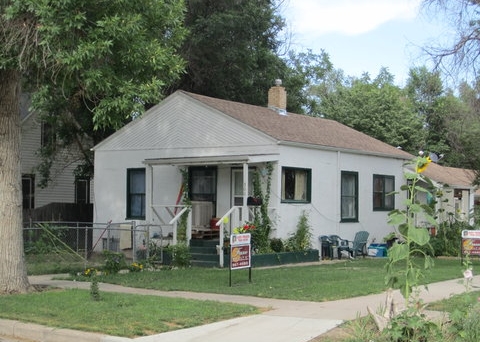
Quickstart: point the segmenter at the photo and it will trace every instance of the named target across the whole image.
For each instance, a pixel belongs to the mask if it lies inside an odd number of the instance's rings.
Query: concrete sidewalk
[[[57,329],[5,320],[0,320],[0,335],[18,337],[33,341],[58,342],[62,341],[113,342],[139,341],[144,342],[199,342],[203,341],[214,342],[242,342],[246,340],[268,342],[306,342],[330,330],[345,321],[354,319],[367,314],[367,307],[374,309],[385,305],[386,293],[328,302],[305,302],[219,294],[186,292],[178,291],[158,291],[145,289],[129,288],[116,285],[100,283],[100,291],[175,297],[203,300],[211,300],[244,304],[248,304],[267,309],[262,314],[232,319],[202,326],[174,331],[156,335],[132,339],[88,333],[65,329]],[[420,296],[426,303],[439,300],[465,291],[462,278],[428,285],[428,291],[422,289]],[[47,285],[64,288],[73,288],[90,289],[90,283],[55,280],[50,276],[32,276],[29,281],[33,284]],[[398,291],[394,291],[394,297],[398,304],[403,303],[403,299]],[[480,287],[480,276],[476,276],[473,281],[473,287]]]

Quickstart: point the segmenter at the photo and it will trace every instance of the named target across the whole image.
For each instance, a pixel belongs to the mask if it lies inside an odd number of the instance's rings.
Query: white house
[[[55,134],[36,112],[30,110],[30,99],[28,94],[22,94],[20,106],[21,114],[21,155],[24,222],[28,221],[30,217],[37,217],[33,211],[51,206],[44,212],[47,220],[60,220],[64,219],[65,214],[59,206],[55,208],[54,203],[83,204],[92,203],[93,197],[90,180],[76,178],[73,171],[80,162],[81,155],[76,148],[69,149],[63,148],[59,151],[58,156],[51,168],[51,175],[52,181],[45,187],[39,187],[41,176],[37,169],[40,162],[39,150],[45,143],[47,139],[56,139]]]
[[[170,218],[180,210],[182,189],[182,174],[189,174],[189,195],[193,203],[193,226],[205,225],[210,217],[222,217],[238,211],[245,214],[239,221],[248,220],[247,197],[252,195],[252,170],[260,171],[265,186],[267,165],[273,165],[269,206],[274,226],[272,237],[286,238],[293,232],[303,211],[307,213],[313,231],[312,247],[319,248],[318,235],[335,234],[350,240],[358,230],[367,230],[370,234],[370,241],[380,241],[394,228],[387,224],[387,216],[390,210],[402,204],[406,194],[387,196],[393,189],[398,191],[403,182],[403,164],[413,156],[405,152],[332,120],[286,112],[286,92],[282,86],[274,86],[268,91],[269,108],[239,103],[178,91],[94,147],[95,157],[95,192],[94,221],[100,222],[133,220],[140,224],[165,224],[169,221],[161,215],[170,210]]]

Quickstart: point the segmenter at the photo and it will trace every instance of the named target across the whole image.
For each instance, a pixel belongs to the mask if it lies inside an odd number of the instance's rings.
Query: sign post
[[[480,230],[463,230],[462,233],[461,253],[462,261],[463,264],[463,256],[467,254],[469,255],[473,255],[480,256]]]
[[[232,285],[232,270],[240,269],[249,268],[249,282],[251,282],[251,233],[243,233],[241,234],[232,234],[230,237],[230,288]]]

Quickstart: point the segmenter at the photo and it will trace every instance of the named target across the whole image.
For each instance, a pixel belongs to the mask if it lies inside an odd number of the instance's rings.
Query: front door
[[[235,206],[243,206],[243,169],[232,169],[232,204]],[[248,196],[253,196],[253,183],[254,171],[252,168],[248,173]]]

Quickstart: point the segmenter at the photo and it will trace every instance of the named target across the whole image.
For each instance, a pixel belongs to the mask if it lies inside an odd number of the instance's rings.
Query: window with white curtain
[[[394,183],[394,176],[378,175],[373,175],[373,210],[380,211],[389,211],[394,209],[394,197],[393,193],[395,184]]]
[[[341,174],[341,222],[358,222],[358,173],[354,172],[342,171]]]
[[[283,167],[282,170],[282,198],[281,198],[283,202],[298,202],[309,203],[311,200],[311,169],[306,169]]]

